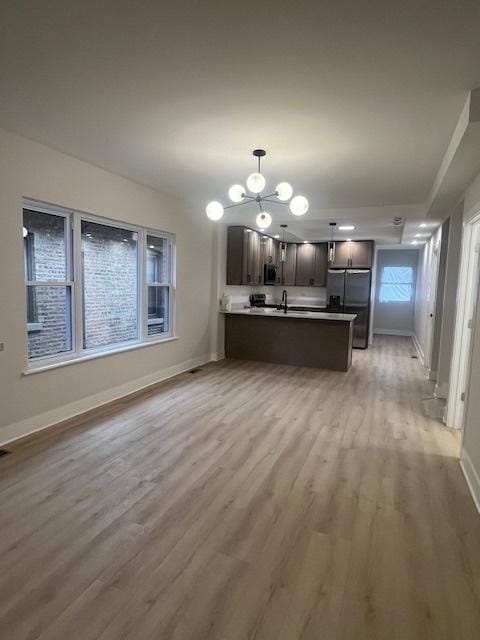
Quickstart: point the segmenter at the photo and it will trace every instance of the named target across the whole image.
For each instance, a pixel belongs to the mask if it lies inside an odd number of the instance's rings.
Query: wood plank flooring
[[[0,637],[4,640],[320,640],[473,640],[480,637],[480,521],[457,462],[459,437],[430,415],[432,387],[425,379],[409,339],[381,336],[367,352],[357,351],[349,374],[251,362],[223,361],[168,382],[142,396],[73,425],[11,447],[13,454],[0,458]]]

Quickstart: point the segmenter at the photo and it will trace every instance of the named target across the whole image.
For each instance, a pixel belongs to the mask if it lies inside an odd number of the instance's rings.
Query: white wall
[[[0,443],[21,436],[129,392],[210,358],[210,328],[212,248],[212,228],[205,216],[189,214],[185,206],[154,190],[0,129],[0,217],[1,221],[0,248],[0,341],[6,345],[0,355]],[[24,196],[120,220],[171,232],[177,235],[177,340],[104,357],[26,376],[22,374],[26,367],[25,292],[23,270],[22,200]]]
[[[415,304],[416,282],[419,253],[418,249],[380,249],[377,251],[376,264],[374,314],[373,320],[374,332],[379,333],[388,333],[400,335],[412,335],[414,330],[414,318]],[[379,299],[381,275],[383,268],[388,266],[408,266],[412,267],[414,275],[414,287],[411,301],[407,303],[394,302],[382,303]]]

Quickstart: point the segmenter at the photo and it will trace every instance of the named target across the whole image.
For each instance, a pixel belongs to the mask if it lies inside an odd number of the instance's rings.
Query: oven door
[[[277,270],[276,266],[275,266],[271,264],[265,264],[264,267],[264,285],[276,285]]]

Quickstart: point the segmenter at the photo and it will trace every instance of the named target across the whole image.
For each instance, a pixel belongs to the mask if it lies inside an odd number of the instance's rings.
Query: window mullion
[[[73,275],[75,283],[72,299],[73,301],[74,325],[75,352],[80,356],[83,351],[83,285],[82,262],[81,233],[81,221],[80,216],[76,211],[73,215]]]

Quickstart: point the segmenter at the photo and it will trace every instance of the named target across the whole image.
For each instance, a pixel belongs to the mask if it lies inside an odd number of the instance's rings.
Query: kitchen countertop
[[[284,311],[273,308],[254,307],[252,308],[245,308],[233,309],[229,311],[221,310],[221,313],[232,315],[252,315],[283,318],[293,318],[315,320],[330,320],[346,322],[351,322],[356,318],[356,314],[322,312],[304,311],[290,311],[289,309],[286,315]]]

